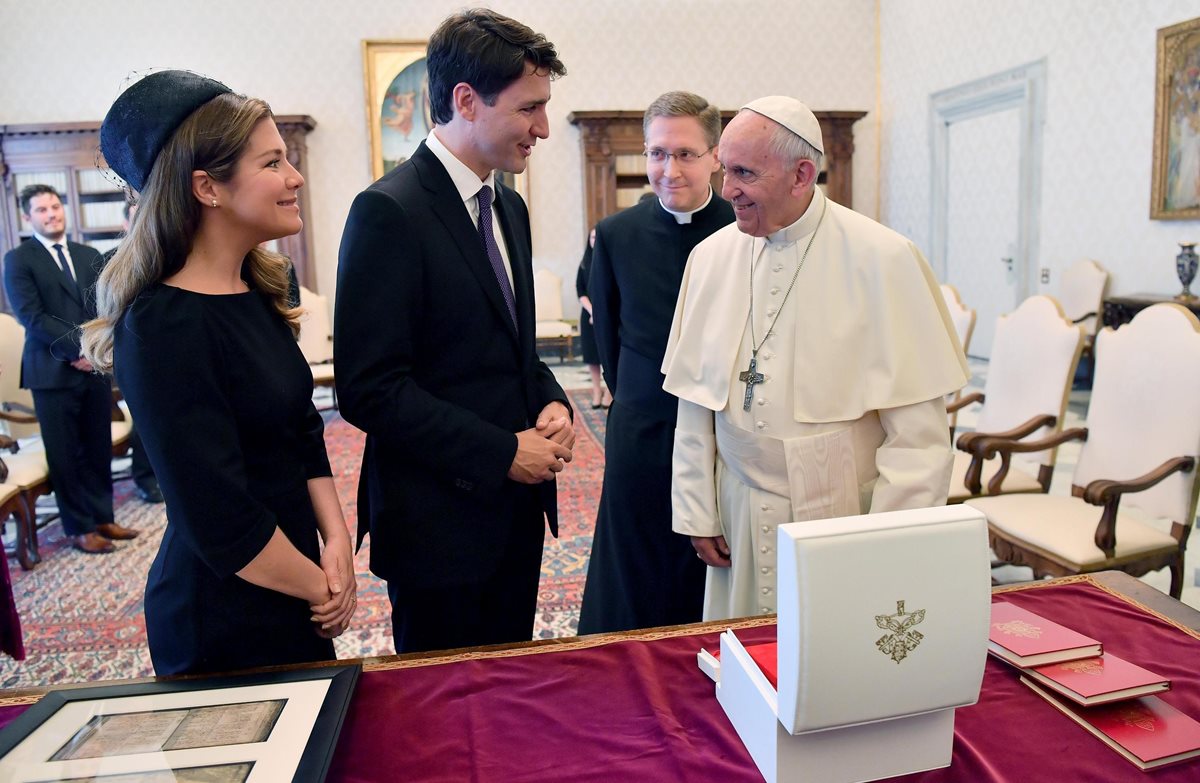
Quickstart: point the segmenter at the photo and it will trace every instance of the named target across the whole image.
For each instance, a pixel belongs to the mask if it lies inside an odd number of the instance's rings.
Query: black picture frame
[[[167,680],[143,683],[103,685],[91,687],[74,687],[50,691],[29,709],[0,731],[0,766],[8,755],[48,720],[69,704],[99,700],[108,700],[166,694],[211,692],[219,690],[320,680],[330,681],[319,710],[309,730],[308,738],[297,765],[293,780],[318,783],[326,777],[355,687],[361,672],[360,663],[238,675]]]

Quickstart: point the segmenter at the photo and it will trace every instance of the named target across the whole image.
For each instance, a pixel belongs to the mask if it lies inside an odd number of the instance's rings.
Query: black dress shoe
[[[164,502],[164,498],[156,482],[152,483],[147,482],[145,485],[139,484],[135,486],[135,494],[143,501],[149,503],[160,503]]]

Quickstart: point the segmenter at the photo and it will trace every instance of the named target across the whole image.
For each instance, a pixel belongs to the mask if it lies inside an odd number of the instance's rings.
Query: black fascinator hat
[[[151,74],[132,85],[119,96],[106,115],[100,130],[100,147],[108,166],[135,190],[143,190],[158,154],[174,132],[195,110],[219,95],[233,91],[220,82],[187,71],[167,70]]]

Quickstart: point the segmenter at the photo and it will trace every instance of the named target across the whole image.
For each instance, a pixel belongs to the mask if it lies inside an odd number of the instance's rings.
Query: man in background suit
[[[52,481],[65,533],[76,548],[88,553],[113,552],[112,540],[134,539],[139,532],[115,524],[111,476],[111,388],[109,380],[96,372],[79,353],[79,325],[95,316],[92,292],[101,262],[100,253],[88,246],[65,240],[65,213],[58,193],[47,185],[29,185],[19,195],[21,211],[35,235],[4,255],[4,284],[11,307],[26,331],[21,368],[21,386],[32,392]]]
[[[522,172],[537,140],[549,137],[546,111],[551,79],[566,72],[551,43],[519,22],[485,9],[460,12],[446,19],[431,38],[427,58],[431,111],[436,127],[410,158],[358,196],[352,205],[341,243],[335,329],[337,391],[344,418],[367,433],[358,497],[359,539],[371,532],[371,571],[388,582],[397,652],[529,640],[532,635],[545,522],[557,536],[555,476],[571,458],[574,436],[567,397],[535,351],[531,241],[527,208],[520,196],[495,180],[494,171]]]

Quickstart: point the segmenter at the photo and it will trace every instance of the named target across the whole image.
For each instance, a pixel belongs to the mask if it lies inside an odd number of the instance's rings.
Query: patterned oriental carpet
[[[43,560],[33,572],[22,572],[15,562],[9,564],[28,657],[23,662],[0,656],[0,685],[3,689],[153,675],[145,634],[142,599],[146,575],[156,553],[166,521],[165,506],[145,504],[132,496],[130,481],[115,486],[116,518],[120,524],[144,531],[134,542],[118,542],[119,551],[107,556],[86,555],[68,546],[56,521],[39,533]],[[605,410],[591,410],[588,390],[568,392],[575,407],[577,439],[573,461],[558,480],[560,539],[546,537],[535,631],[536,639],[575,635],[602,481]],[[356,557],[359,608],[350,630],[335,642],[339,658],[393,654],[389,604],[385,584],[368,572],[370,538]],[[325,425],[328,452],[348,526],[353,536],[357,521],[356,492],[364,435],[335,414]]]

